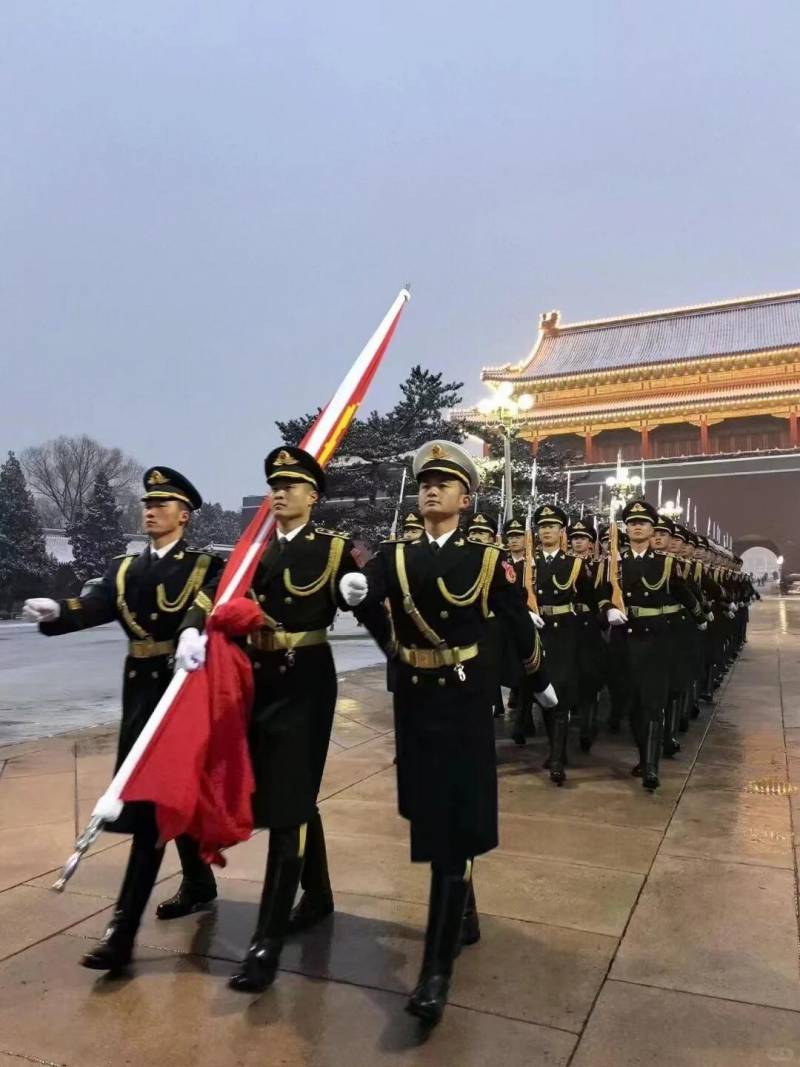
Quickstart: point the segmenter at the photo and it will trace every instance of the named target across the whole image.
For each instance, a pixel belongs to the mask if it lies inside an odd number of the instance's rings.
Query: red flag
[[[252,831],[250,797],[254,787],[247,745],[247,723],[252,697],[252,676],[248,657],[230,638],[261,627],[261,611],[253,602],[242,600],[274,527],[269,494],[237,544],[223,572],[208,627],[207,666],[189,675],[179,671],[94,811],[94,815],[111,819],[119,813],[121,801],[154,801],[160,836],[165,841],[187,831],[198,840],[203,855],[212,862],[224,863],[219,849],[247,839]],[[403,289],[380,325],[358,357],[335,394],[300,444],[324,466],[329,461],[352,421],[383,358],[409,294]]]

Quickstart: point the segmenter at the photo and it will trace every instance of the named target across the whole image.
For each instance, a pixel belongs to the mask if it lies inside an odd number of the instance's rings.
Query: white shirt
[[[306,524],[299,526],[287,533],[282,533],[279,529],[277,532],[278,541],[285,541],[289,542],[304,529]]]
[[[546,552],[542,552],[544,556],[547,561],[551,561],[559,552],[559,550],[554,550],[550,553]]]
[[[180,538],[179,538],[169,544],[161,548],[155,549],[151,543],[149,551],[151,556],[155,556],[159,559],[163,559],[165,555],[169,553],[179,542]]]
[[[631,552],[634,558],[640,559],[647,555],[650,550],[648,547],[641,552],[637,552],[632,549],[631,548]]]
[[[451,530],[437,538],[433,538],[426,530],[426,535],[429,544],[436,542],[440,549],[444,546],[448,539],[457,531]]]

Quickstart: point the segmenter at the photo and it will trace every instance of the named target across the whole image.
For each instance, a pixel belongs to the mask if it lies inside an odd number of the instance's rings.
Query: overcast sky
[[[184,469],[208,498],[236,507],[244,493],[262,491],[262,457],[277,441],[274,419],[302,413],[324,402],[405,281],[414,294],[368,402],[383,409],[396,400],[397,384],[416,361],[465,381],[465,400],[481,396],[480,366],[521,358],[531,346],[540,311],[559,307],[566,321],[800,287],[798,197],[800,166],[800,9],[795,1],[674,3],[423,0],[316,3],[269,0],[2,0],[0,10],[0,456],[61,433],[88,433],[150,462]]]

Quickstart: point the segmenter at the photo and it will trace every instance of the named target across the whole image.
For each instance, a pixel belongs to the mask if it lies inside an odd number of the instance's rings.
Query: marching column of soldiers
[[[650,793],[659,787],[659,760],[676,756],[701,700],[709,701],[746,640],[749,603],[759,596],[732,554],[661,515],[645,499],[628,502],[618,523],[598,529],[590,515],[571,519],[555,502],[536,507],[531,526],[512,516],[502,526],[470,506],[479,474],[468,452],[449,441],[431,441],[417,450],[412,467],[419,488],[417,509],[404,520],[402,536],[384,541],[363,568],[348,537],[312,522],[313,507],[325,489],[325,473],[309,453],[285,444],[264,460],[277,530],[255,570],[249,595],[261,606],[261,625],[244,642],[255,680],[248,738],[256,788],[252,798],[253,826],[269,829],[264,881],[249,949],[228,983],[239,992],[260,993],[276,981],[284,942],[323,922],[335,909],[318,800],[337,698],[337,677],[327,634],[337,610],[353,610],[386,654],[394,703],[398,809],[409,825],[411,860],[431,867],[428,917],[419,977],[406,1009],[429,1026],[442,1017],[456,958],[481,936],[473,874],[476,859],[498,845],[497,723],[505,712],[501,687],[508,687],[511,739],[523,747],[536,732],[535,716],[541,714],[547,739],[545,769],[557,787],[567,781],[571,721],[576,724],[580,751],[589,755],[598,736],[601,693],[608,691],[608,731],[618,734],[628,721],[638,756],[631,772]],[[144,474],[143,523],[151,544],[140,554],[115,558],[104,577],[76,598],[27,600],[23,613],[50,637],[118,620],[127,637],[117,766],[129,752],[170,682],[173,669],[202,670],[206,653],[205,627],[224,566],[220,558],[188,547],[187,526],[202,497],[188,479],[168,466],[156,466]],[[129,860],[107,933],[80,961],[85,967],[115,973],[131,963],[138,928],[164,857],[152,803],[127,803],[112,830],[133,835]],[[176,840],[184,877],[177,893],[156,908],[159,920],[174,920],[212,906],[218,889],[192,838]]]

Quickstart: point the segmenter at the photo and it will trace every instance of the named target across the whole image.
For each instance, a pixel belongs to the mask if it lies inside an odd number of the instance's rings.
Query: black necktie
[[[278,535],[278,549],[279,553],[284,553],[288,540],[286,537]]]
[[[436,554],[440,551],[440,546],[438,542],[433,539],[430,543],[430,550],[432,554]]]

